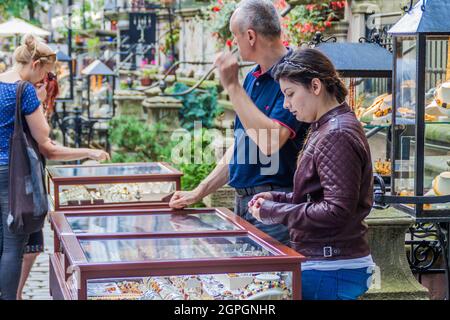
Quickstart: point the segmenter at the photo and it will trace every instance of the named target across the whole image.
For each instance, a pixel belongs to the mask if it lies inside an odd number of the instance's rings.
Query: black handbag
[[[21,81],[18,85],[16,96],[16,106],[14,130],[10,143],[9,166],[9,212],[7,220],[7,224],[10,232],[16,234],[28,234],[36,232],[42,229],[48,210],[48,200],[45,185],[44,160],[39,151],[38,145],[32,136],[27,124],[22,117],[21,106],[22,96],[27,82]]]

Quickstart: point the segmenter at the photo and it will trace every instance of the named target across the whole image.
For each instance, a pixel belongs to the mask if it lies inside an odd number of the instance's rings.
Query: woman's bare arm
[[[32,135],[38,144],[40,151],[44,157],[50,160],[55,160],[66,161],[79,160],[89,158],[101,161],[102,160],[108,160],[109,156],[106,152],[99,150],[83,148],[70,148],[59,145],[55,143],[49,138],[50,132],[50,128],[44,115],[42,105],[36,111],[29,115],[25,116],[25,118],[30,129]]]

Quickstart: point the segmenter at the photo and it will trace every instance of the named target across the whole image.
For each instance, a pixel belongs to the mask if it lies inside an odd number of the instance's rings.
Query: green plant
[[[157,68],[147,68],[142,70],[142,77],[145,78],[149,78],[153,75],[158,74],[158,72],[159,72]]]
[[[172,48],[172,42],[174,47],[176,46],[180,38],[180,29],[181,29],[178,23],[175,23],[172,28],[172,34],[169,29],[165,34],[164,43],[160,48],[160,51],[167,55],[171,52]]]
[[[184,174],[181,180],[181,186],[182,190],[191,190],[198,186],[201,181],[209,175],[216,165],[213,154],[208,154],[212,149],[207,147],[212,143],[214,136],[210,135],[206,129],[203,129],[201,135],[190,134],[195,138],[187,141],[189,144],[187,149],[189,153],[184,159],[186,161],[172,161],[172,149],[183,142],[172,140],[165,128],[165,126],[157,124],[153,126],[149,126],[139,121],[138,118],[131,116],[121,116],[112,120],[110,124],[110,142],[118,151],[114,153],[111,162],[119,163],[134,162],[162,161],[171,163]],[[195,163],[197,155],[198,150],[201,150],[201,159],[200,163]],[[195,207],[204,206],[201,204],[196,204]]]
[[[206,178],[216,166],[216,162],[212,151],[214,150],[210,148],[215,136],[209,134],[209,132],[206,128],[202,128],[201,134],[191,134],[191,138],[194,137],[189,142],[188,150],[189,154],[185,157],[183,157],[183,161],[174,164],[178,169],[184,173],[181,182],[183,190],[192,190],[198,186],[200,182]],[[197,159],[198,156],[201,159]]]
[[[87,45],[87,49],[89,53],[90,56],[98,56],[100,51],[100,38],[96,37],[95,38],[91,38],[87,39],[86,43]]]
[[[162,124],[157,124],[150,126],[140,121],[137,117],[131,116],[121,116],[113,119],[110,123],[109,135],[111,144],[117,147],[118,151],[112,156],[112,162],[129,162],[152,161],[166,161],[170,160],[170,150],[173,144],[170,139],[170,137],[166,132],[166,126]]]
[[[312,39],[316,32],[323,32],[332,27],[332,22],[340,20],[343,16],[346,4],[345,0],[336,1],[326,0],[317,1],[315,0],[311,3],[306,5],[299,5],[293,8],[287,16],[282,19],[282,26],[285,32],[285,38],[286,42],[297,46],[304,42],[309,41]],[[279,0],[277,4],[278,8],[283,8],[287,2],[283,0]]]
[[[238,1],[232,0],[219,0],[209,6],[201,10],[201,14],[197,17],[201,20],[208,23],[208,27],[211,31],[212,35],[218,40],[218,45],[232,47],[232,39],[233,37],[229,28],[229,21],[233,12],[236,9]]]
[[[50,6],[52,5],[59,4],[63,2],[62,0],[42,0],[38,1],[34,0],[0,0],[0,17],[5,18],[12,16],[23,18],[23,10],[27,9],[31,22],[36,25],[41,26],[41,22],[39,20],[39,13],[43,12],[47,13]]]
[[[189,94],[177,98],[182,101],[183,107],[180,111],[180,122],[184,129],[191,130],[194,128],[194,121],[201,121],[204,128],[212,128],[214,124],[214,120],[223,110],[219,108],[217,103],[218,95],[216,87],[208,87],[206,91],[207,92],[195,90]],[[184,91],[189,88],[184,84],[180,83],[176,83],[173,87],[173,93]]]

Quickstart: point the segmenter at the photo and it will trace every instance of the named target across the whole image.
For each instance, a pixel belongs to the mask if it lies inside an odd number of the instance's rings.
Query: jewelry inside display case
[[[293,250],[277,242],[225,208],[203,208],[185,210],[155,209],[111,211],[52,212],[50,217],[55,235],[55,252],[51,257],[50,285],[54,299],[123,300],[185,300],[196,299],[235,300],[272,299],[281,300],[301,298],[300,265],[305,258]]]
[[[88,166],[51,166],[47,168],[49,193],[55,210],[77,210],[89,208],[98,208],[153,205],[166,206],[168,201],[167,197],[180,188],[180,179],[182,173],[164,163],[130,163],[125,164],[107,164]]]

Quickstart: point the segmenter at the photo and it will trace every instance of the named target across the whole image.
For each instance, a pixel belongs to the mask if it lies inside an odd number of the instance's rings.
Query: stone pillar
[[[411,216],[393,208],[384,210],[373,210],[365,220],[369,227],[369,243],[374,261],[377,266],[373,279],[372,285],[368,292],[360,299],[369,300],[422,300],[429,299],[429,291],[419,283],[413,275],[406,257],[405,244],[405,234],[408,228],[415,222]]]
[[[160,97],[156,96],[154,97],[146,98],[142,103],[144,111],[147,115],[147,122],[149,125],[153,125],[157,123],[163,123],[167,125],[167,130],[172,131],[180,128],[179,119],[179,111],[183,106],[180,100],[170,97]]]
[[[333,22],[332,27],[326,31],[325,35],[325,38],[329,36],[333,36],[336,37],[337,41],[340,42],[347,42],[349,26],[349,22],[344,20],[339,21]]]
[[[114,96],[114,100],[116,104],[116,116],[126,115],[129,116],[135,116],[140,119],[143,119],[144,115],[142,104],[143,100],[145,99],[145,95],[141,92],[134,90],[117,90]]]
[[[380,13],[381,9],[376,0],[352,0],[350,6],[350,11],[349,17],[350,25],[349,36],[348,38],[350,42],[358,42],[358,40],[366,35],[366,14]]]

